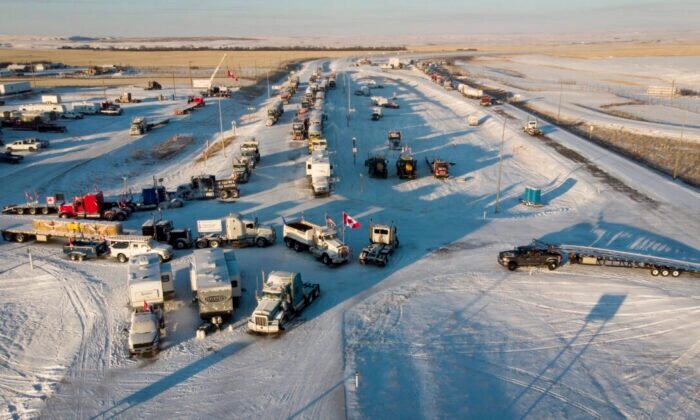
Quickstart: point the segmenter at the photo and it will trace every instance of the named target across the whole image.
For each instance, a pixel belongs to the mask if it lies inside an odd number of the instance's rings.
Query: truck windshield
[[[336,239],[337,239],[337,234],[333,233],[334,234],[325,234],[321,236],[321,239],[326,241],[330,241]]]
[[[278,292],[271,292],[267,291],[269,292],[264,292],[262,298],[264,299],[277,300],[281,300],[281,294]]]

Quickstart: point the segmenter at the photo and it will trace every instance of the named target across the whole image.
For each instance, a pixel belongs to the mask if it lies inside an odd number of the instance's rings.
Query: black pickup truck
[[[511,272],[522,266],[546,266],[551,270],[555,270],[561,263],[563,258],[560,252],[552,247],[533,245],[519,246],[513,250],[500,252],[498,256],[498,261],[502,266],[507,267]]]

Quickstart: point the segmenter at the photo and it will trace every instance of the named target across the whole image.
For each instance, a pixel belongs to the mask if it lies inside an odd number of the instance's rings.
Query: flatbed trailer
[[[35,215],[39,214],[46,215],[58,212],[58,206],[56,202],[50,203],[41,203],[36,201],[23,204],[14,204],[8,205],[3,208],[2,213],[6,214],[29,215]]]
[[[679,277],[683,272],[694,273],[700,273],[700,264],[682,260],[661,257],[645,254],[634,253],[593,247],[563,244],[555,247],[560,249],[568,258],[569,264],[578,264],[633,268],[641,268],[650,270],[652,276],[666,276]]]
[[[96,223],[58,220],[54,221],[46,219],[35,219],[32,225],[16,227],[0,230],[0,233],[5,241],[22,243],[33,240],[40,242],[46,242],[54,238],[70,239],[71,238],[83,240],[96,241],[104,240],[106,238],[121,235],[123,230],[121,223],[110,223],[100,222]]]

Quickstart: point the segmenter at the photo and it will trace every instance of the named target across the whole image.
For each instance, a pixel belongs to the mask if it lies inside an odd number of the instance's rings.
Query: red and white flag
[[[144,300],[144,308],[143,306],[144,311],[150,311],[150,307],[146,300]]]
[[[336,229],[337,225],[336,224],[330,217],[327,213],[325,217],[326,221],[326,224],[329,228],[334,229]]]
[[[236,81],[240,80],[235,76],[231,70],[227,70],[227,76],[232,79]]]
[[[361,224],[360,223],[345,212],[342,213],[343,218],[343,222],[344,226],[349,228],[352,229],[357,229],[361,228]]]

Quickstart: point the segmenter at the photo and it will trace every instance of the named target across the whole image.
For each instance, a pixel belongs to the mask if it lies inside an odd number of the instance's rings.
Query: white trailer
[[[270,226],[262,226],[258,224],[257,218],[253,220],[244,219],[244,216],[240,214],[230,214],[222,219],[206,220],[197,220],[197,227],[199,237],[195,242],[197,248],[205,248],[209,247],[216,248],[224,244],[231,244],[235,246],[246,246],[255,245],[259,247],[265,247],[274,244],[276,238],[276,234],[274,228]]]
[[[466,85],[462,84],[459,85],[462,86],[462,90],[459,91],[461,92],[463,96],[476,99],[480,99],[484,94],[482,89],[476,89]]]
[[[335,230],[331,228],[317,225],[302,219],[285,223],[283,229],[283,236],[286,246],[295,250],[296,252],[307,251],[327,265],[344,263],[350,259],[350,250],[349,246],[340,241]]]
[[[61,104],[41,103],[43,104],[27,104],[19,106],[19,110],[23,112],[54,112],[58,114],[62,114],[66,112],[66,107]]]
[[[315,196],[327,195],[331,193],[333,171],[333,167],[328,154],[324,149],[319,151],[314,151],[310,157],[306,160],[306,174],[312,187]]]
[[[79,103],[74,103],[72,106],[72,111],[75,113],[87,114],[91,115],[96,114],[100,111],[100,107],[98,103],[84,102]]]
[[[128,296],[130,309],[138,311],[144,310],[148,310],[149,306],[155,308],[164,308],[164,297],[163,280],[161,276],[161,269],[158,256],[154,254],[141,254],[130,259],[128,266]]]
[[[190,284],[199,308],[200,318],[218,326],[222,324],[224,320],[231,317],[234,310],[234,306],[238,304],[242,295],[240,270],[232,250],[225,251],[219,248],[214,249],[198,250],[194,251],[190,267]]]
[[[0,84],[0,95],[9,95],[22,93],[26,92],[30,92],[32,89],[30,83],[25,81],[20,82],[15,82]]]
[[[44,104],[60,104],[61,102],[61,96],[59,95],[42,95],[41,98],[41,102]]]

